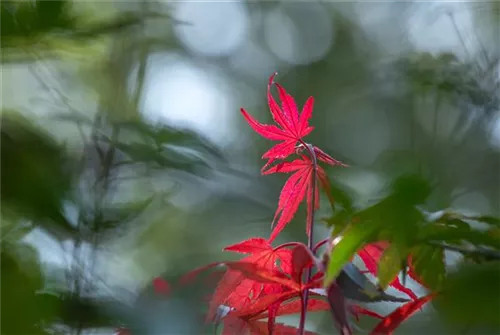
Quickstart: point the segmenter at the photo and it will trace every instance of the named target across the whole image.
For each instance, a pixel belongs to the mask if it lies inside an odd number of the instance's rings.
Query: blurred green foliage
[[[52,101],[49,122],[34,111],[41,105],[26,100],[30,89],[14,89],[24,102],[21,106],[3,106],[1,125],[1,304],[1,334],[81,333],[92,328],[112,328],[124,325],[140,334],[161,332],[202,333],[204,297],[211,287],[180,288],[169,298],[155,296],[148,281],[158,274],[173,282],[190,269],[226,256],[219,253],[222,246],[258,234],[266,236],[282,181],[279,177],[259,180],[235,167],[241,165],[258,172],[261,154],[269,144],[258,140],[224,152],[202,134],[165,124],[153,124],[143,118],[143,89],[150,55],[160,50],[175,53],[202,68],[210,64],[220,69],[232,83],[253,85],[249,80],[217,59],[205,59],[188,52],[171,33],[179,23],[168,12],[147,2],[116,5],[107,19],[96,19],[105,11],[102,3],[88,3],[89,11],[82,10],[74,1],[1,1],[2,73],[20,66],[29,69],[51,64],[58,70],[72,75],[38,78]],[[498,103],[498,54],[488,44],[487,57],[479,54],[464,60],[451,52],[433,53],[410,50],[401,53],[386,67],[384,46],[372,40],[357,21],[346,14],[355,6],[347,3],[328,7],[335,31],[335,44],[321,60],[304,66],[283,65],[283,83],[301,103],[311,94],[317,98],[313,122],[316,128],[310,140],[351,165],[347,170],[330,170],[333,181],[330,206],[322,206],[324,221],[332,237],[343,236],[330,257],[329,276],[331,280],[363,244],[384,239],[392,242],[379,264],[379,285],[386,286],[405,266],[406,256],[410,254],[418,276],[441,296],[433,305],[437,312],[429,325],[420,319],[420,329],[437,330],[445,322],[449,332],[466,325],[470,332],[499,330],[498,257],[500,250],[500,234],[498,178],[498,149],[491,148],[485,128],[495,120]],[[65,264],[47,264],[25,239],[39,232],[50,234],[64,254]],[[485,196],[489,212],[465,214],[455,201],[462,195],[477,192]],[[386,123],[391,133],[387,144],[368,164],[363,149],[384,135],[376,125]],[[304,215],[299,213],[294,223],[284,232],[292,238],[302,239]],[[281,2],[247,4],[256,13],[280,9]],[[450,251],[463,256],[457,269],[450,269],[445,257]],[[481,17],[476,26],[498,27],[498,11],[491,10],[497,21]],[[254,83],[263,98],[254,103],[265,113],[264,82]],[[70,131],[70,143],[60,144],[59,132]],[[101,42],[104,46],[99,54],[84,53]],[[371,174],[387,188],[369,186]],[[119,287],[125,282],[133,282],[134,292]],[[14,87],[19,83],[4,78],[3,87]],[[209,195],[193,205],[185,205],[201,194]],[[78,63],[67,53],[83,54]],[[379,79],[380,72],[387,76],[395,72],[395,78]],[[38,79],[30,77],[18,79],[25,84]],[[328,334],[332,325],[328,323],[320,330]],[[74,90],[80,102],[72,104]],[[139,83],[130,86],[131,76]],[[214,119],[214,128],[223,125]],[[386,82],[395,85],[384,90]]]

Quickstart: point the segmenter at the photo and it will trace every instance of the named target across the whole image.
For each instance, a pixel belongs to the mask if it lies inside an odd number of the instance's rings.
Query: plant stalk
[[[307,211],[311,214],[308,217],[308,222],[306,223],[306,227],[310,227],[307,246],[314,256],[313,244],[314,226],[315,209],[317,180],[317,158],[312,145],[309,145],[302,141],[299,142],[306,148],[311,159],[313,165],[313,169],[311,177],[311,184],[312,192],[311,201],[308,205]],[[305,325],[307,310],[309,294],[309,289],[305,289],[301,298],[302,302],[302,307],[300,317],[299,326],[297,334],[299,335],[303,335],[305,331]],[[308,267],[306,275],[306,283],[310,282],[312,275],[312,267]]]

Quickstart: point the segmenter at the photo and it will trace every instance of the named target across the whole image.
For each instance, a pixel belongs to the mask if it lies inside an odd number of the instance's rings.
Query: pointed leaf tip
[[[373,329],[370,335],[388,335],[392,334],[395,330],[401,323],[405,321],[413,315],[429,301],[434,298],[434,294],[431,294],[420,298],[416,300],[411,301],[401,306],[395,310],[390,314],[380,321],[378,325]]]
[[[278,72],[274,72],[269,78],[268,85],[271,86],[275,83],[274,80],[275,78],[278,74]]]

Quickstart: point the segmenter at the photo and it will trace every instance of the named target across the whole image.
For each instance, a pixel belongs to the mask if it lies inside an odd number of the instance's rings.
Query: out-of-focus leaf
[[[417,236],[418,231],[421,224],[425,219],[422,213],[416,206],[424,202],[430,191],[428,182],[416,175],[403,175],[395,180],[392,185],[392,191],[387,197],[375,204],[354,214],[352,221],[369,225],[377,224],[379,229],[377,240],[397,240],[404,244],[410,244]]]
[[[2,208],[2,216],[0,222],[0,234],[2,242],[7,241],[12,243],[17,242],[20,240],[34,229],[34,225],[28,222],[19,222],[18,218],[16,213],[10,213],[10,210],[7,208]]]
[[[352,332],[347,315],[348,307],[348,302],[341,289],[334,283],[333,283],[327,287],[327,296],[330,307],[331,313],[338,329],[341,335],[351,335]]]
[[[444,219],[438,220],[439,225],[440,224],[444,224],[451,227],[464,231],[470,231],[471,229],[470,225],[467,223],[459,219],[454,218],[445,220]]]
[[[36,9],[37,17],[38,21],[37,28],[41,30],[49,30],[55,28],[69,28],[72,26],[73,22],[68,10],[69,8],[69,1],[65,0],[61,0],[49,1],[38,0],[36,3]]]
[[[346,210],[342,209],[342,210],[336,212],[333,216],[329,218],[324,220],[329,228],[333,226],[332,237],[336,237],[337,236],[345,229],[350,222],[351,220],[351,214],[346,211]]]
[[[393,183],[392,186],[392,196],[396,197],[399,202],[410,205],[416,205],[423,204],[431,193],[431,187],[428,181],[427,181],[419,175],[411,174],[399,176]]]
[[[334,204],[330,204],[332,205],[332,210],[334,210],[334,206],[338,204],[339,205],[347,212],[349,212],[349,213],[353,211],[353,202],[351,197],[345,189],[337,183],[335,182],[330,182],[331,196],[334,200]]]
[[[117,125],[132,132],[140,135],[143,139],[151,141],[159,148],[165,145],[170,145],[183,147],[188,147],[197,150],[204,151],[220,159],[224,157],[211,141],[192,131],[174,128],[163,125],[150,125],[143,122],[136,122],[126,121],[117,123]]]
[[[491,262],[483,264],[468,264],[464,265],[455,272],[449,274],[443,283],[443,287],[442,294],[435,299],[435,306],[444,319],[455,324],[460,324],[472,326],[488,326],[500,330],[500,285],[500,262]]]
[[[389,150],[381,153],[374,163],[374,168],[379,170],[390,176],[397,175],[405,171],[410,171],[414,170],[416,165],[418,161],[425,161],[424,153],[407,150]]]
[[[140,143],[126,144],[118,143],[114,145],[130,158],[132,163],[137,163],[141,162],[146,163],[154,163],[160,168],[170,168],[193,173],[196,171],[196,167],[202,166],[206,166],[204,161],[192,155],[187,155],[187,153],[182,153],[178,151],[167,148],[160,150],[158,150],[150,145]]]
[[[102,220],[101,225],[104,227],[113,227],[118,224],[124,222],[133,220],[142,214],[145,210],[152,202],[154,199],[154,195],[144,200],[135,202],[120,204],[119,206],[107,207],[101,209]]]
[[[211,162],[223,159],[222,155],[210,141],[201,137],[195,133],[187,130],[174,129],[166,126],[154,126],[139,122],[126,121],[128,122],[120,122],[116,124],[128,138],[135,139],[126,143],[118,140],[112,144],[131,159],[122,164],[147,163],[162,169],[169,168],[191,173],[196,174],[205,173]]]
[[[362,223],[360,224],[354,224],[348,228],[346,230],[341,240],[336,244],[331,253],[325,277],[325,286],[328,286],[338,275],[342,269],[362,246],[370,241],[380,228],[380,226],[374,223]]]
[[[444,259],[444,249],[434,246],[424,245],[420,245],[413,248],[411,252],[411,261],[412,273],[418,277],[418,281],[423,283],[427,287],[435,291],[440,290],[446,274],[446,269]]]
[[[95,328],[114,327],[126,321],[134,320],[134,312],[132,308],[117,301],[110,299],[104,299],[80,297],[67,293],[63,293],[58,296],[52,296],[52,299],[48,293],[43,297],[47,304],[58,304],[62,307],[58,317],[58,321],[70,326],[74,326],[78,325],[84,328]]]
[[[422,228],[419,233],[419,238],[422,243],[432,241],[450,243],[459,243],[462,241],[466,241],[476,245],[484,245],[500,249],[500,237],[488,233],[488,231],[481,231],[473,229],[468,230],[442,225],[429,225]]]
[[[1,282],[1,317],[2,322],[1,326],[2,334],[16,334],[20,335],[29,334],[47,334],[41,327],[45,317],[53,316],[54,311],[46,310],[42,311],[36,300],[36,291],[42,289],[43,281],[38,258],[35,250],[31,247],[21,244],[9,244],[2,244],[2,249],[0,262],[2,275]]]
[[[408,299],[399,298],[386,294],[382,289],[371,282],[356,266],[351,263],[347,263],[337,277],[335,282],[342,291],[346,298],[359,301],[366,302],[391,301],[392,302],[406,302]]]
[[[62,230],[69,234],[75,231],[72,225],[68,223],[63,213],[63,202],[68,196],[70,189],[72,177],[69,170],[69,158],[61,147],[56,144],[52,139],[23,117],[11,111],[4,111],[1,127],[1,204],[20,217],[32,219],[52,230],[52,228]]]
[[[377,275],[380,287],[383,289],[387,288],[390,283],[392,283],[402,269],[403,262],[407,256],[407,251],[405,247],[397,243],[391,243],[387,249],[383,253],[379,261]]]
[[[475,217],[470,217],[469,219],[485,223],[496,226],[500,226],[500,218],[495,217],[491,216],[477,216]]]
[[[58,121],[75,123],[76,124],[81,124],[92,125],[93,121],[93,120],[86,115],[82,113],[77,113],[76,111],[69,113],[66,112],[64,113],[57,113],[51,114],[51,118],[52,118]]]

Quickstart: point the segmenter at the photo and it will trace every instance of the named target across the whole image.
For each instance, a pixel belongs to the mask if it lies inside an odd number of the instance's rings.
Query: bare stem
[[[308,241],[307,245],[313,254],[314,255],[313,247],[313,243],[314,223],[316,195],[317,179],[317,160],[316,155],[312,146],[300,141],[302,145],[306,148],[310,157],[312,161],[313,169],[311,177],[311,184],[312,192],[311,201],[308,205],[308,213],[310,213],[306,226],[311,228],[308,235]],[[305,322],[306,318],[309,294],[309,289],[307,289],[303,292],[302,301],[302,307],[300,317],[299,328],[297,334],[299,335],[303,335],[305,331]],[[312,266],[307,269],[306,279],[306,283],[310,282],[312,275]]]

